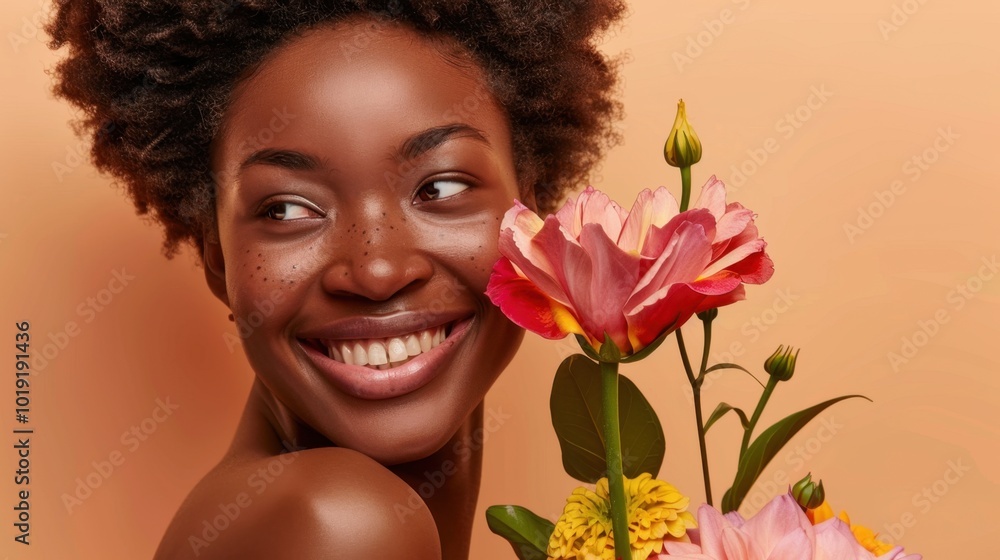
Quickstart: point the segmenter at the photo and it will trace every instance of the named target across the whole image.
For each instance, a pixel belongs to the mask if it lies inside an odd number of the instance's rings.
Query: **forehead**
[[[418,131],[455,122],[467,123],[485,132],[491,143],[503,145],[510,142],[506,117],[487,89],[483,71],[456,47],[442,40],[422,35],[408,27],[365,20],[354,20],[312,29],[276,48],[234,91],[214,147],[215,157],[237,157],[257,147],[282,141],[282,145],[299,143],[335,145],[348,152],[367,153],[373,150],[385,151],[387,144],[393,144]]]

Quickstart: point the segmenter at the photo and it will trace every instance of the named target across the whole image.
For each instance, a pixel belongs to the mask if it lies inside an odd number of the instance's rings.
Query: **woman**
[[[57,72],[56,92],[83,109],[96,164],[122,181],[140,213],[150,213],[165,228],[167,256],[186,243],[198,248],[209,288],[229,309],[257,378],[230,450],[184,501],[161,543],[156,558],[467,558],[480,478],[482,450],[469,442],[482,430],[484,395],[518,348],[523,334],[483,295],[497,250],[499,220],[516,197],[541,212],[550,211],[568,189],[579,184],[613,138],[610,126],[619,106],[611,99],[615,70],[593,46],[594,37],[622,15],[619,2],[432,2],[104,1],[60,3],[49,29],[55,47],[70,47]]]

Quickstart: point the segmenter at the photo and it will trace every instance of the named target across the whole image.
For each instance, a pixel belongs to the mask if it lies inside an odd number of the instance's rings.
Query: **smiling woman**
[[[614,68],[593,48],[594,37],[622,13],[618,3],[465,3],[368,6],[301,3],[234,2],[218,13],[218,2],[164,2],[151,12],[146,2],[61,4],[51,26],[56,46],[70,44],[70,57],[60,66],[57,92],[86,109],[97,165],[124,181],[140,212],[152,212],[166,229],[168,254],[185,241],[199,249],[209,289],[231,310],[256,380],[232,447],[183,503],[160,545],[157,558],[467,558],[480,478],[482,447],[467,445],[483,427],[483,397],[512,358],[524,334],[484,294],[495,259],[500,219],[516,198],[540,212],[549,210],[598,158],[612,137]],[[425,472],[442,472],[446,480],[425,493]]]

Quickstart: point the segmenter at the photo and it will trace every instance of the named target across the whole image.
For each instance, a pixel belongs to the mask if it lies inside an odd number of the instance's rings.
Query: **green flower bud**
[[[787,349],[783,346],[779,346],[779,348],[765,361],[764,368],[769,375],[781,381],[787,381],[791,379],[793,375],[798,352],[796,349],[793,355],[790,345]]]
[[[804,510],[815,509],[822,505],[825,500],[825,493],[822,481],[817,484],[812,482],[811,477],[811,472],[794,485],[791,492],[793,497],[796,501]]]
[[[687,120],[685,105],[683,100],[679,100],[675,121],[664,147],[664,156],[667,163],[672,166],[680,168],[689,167],[701,160],[702,152],[702,147],[697,134]]]

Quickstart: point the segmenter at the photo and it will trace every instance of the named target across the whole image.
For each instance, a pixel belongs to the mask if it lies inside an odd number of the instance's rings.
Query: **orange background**
[[[661,161],[660,151],[681,96],[706,149],[694,172],[696,186],[714,172],[734,189],[730,197],[755,210],[777,271],[768,285],[748,288],[748,300],[721,310],[712,361],[736,361],[756,371],[779,342],[804,347],[794,382],[778,388],[764,423],[835,395],[863,392],[876,402],[842,402],[805,428],[764,474],[751,506],[809,472],[823,479],[833,506],[929,558],[982,557],[998,552],[995,504],[1000,503],[998,333],[1000,274],[983,264],[1000,256],[997,156],[1000,104],[1000,4],[991,1],[843,0],[836,2],[717,0],[703,2],[633,1],[629,18],[606,42],[606,52],[625,55],[623,145],[612,151],[592,182],[627,205],[640,189],[664,184],[678,191],[679,175]],[[130,204],[86,163],[86,150],[67,125],[72,111],[49,94],[47,70],[55,61],[34,24],[48,9],[36,0],[17,0],[0,6],[3,103],[0,152],[5,210],[0,217],[0,337],[12,342],[15,321],[31,320],[36,353],[47,347],[52,359],[32,377],[32,542],[30,549],[13,543],[14,455],[10,434],[0,441],[0,554],[15,558],[149,558],[180,500],[227,446],[252,377],[241,351],[230,352],[222,336],[233,328],[189,253],[169,261],[160,255],[160,231],[134,215]],[[575,483],[563,473],[547,407],[552,373],[572,347],[531,336],[487,399],[487,407],[508,418],[488,436],[480,511],[490,504],[517,503],[554,519]],[[661,475],[698,501],[703,499],[693,417],[674,343],[669,342],[652,359],[624,369],[653,402],[667,431],[668,453]],[[738,437],[735,420],[727,416],[708,436],[717,495],[732,477]],[[760,389],[742,373],[714,377],[704,392],[709,412],[720,399],[751,409]],[[125,458],[85,501],[68,514],[61,498],[117,450]],[[180,406],[132,451],[122,444],[121,434],[150,417],[159,397]],[[481,512],[474,532],[473,559],[513,559],[507,546],[487,530]],[[14,428],[12,344],[4,342],[5,381],[0,384],[0,422],[5,433]],[[102,292],[120,270],[135,277],[93,315],[77,308]],[[700,350],[699,326],[685,329],[693,354]],[[61,337],[69,320],[80,330]]]

